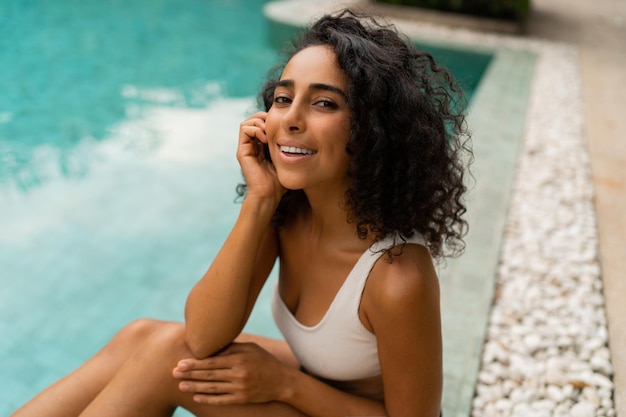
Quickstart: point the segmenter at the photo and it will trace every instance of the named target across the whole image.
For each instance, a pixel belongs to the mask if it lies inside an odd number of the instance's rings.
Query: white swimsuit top
[[[363,325],[359,317],[359,308],[363,290],[372,267],[382,254],[381,249],[386,249],[403,243],[400,238],[388,237],[374,244],[362,254],[345,280],[324,316],[319,323],[313,326],[302,325],[289,310],[278,293],[278,285],[274,290],[272,298],[272,311],[275,322],[301,365],[307,372],[319,377],[339,381],[347,381],[368,378],[381,373],[378,355],[376,336]],[[425,245],[423,237],[416,233],[410,238],[406,238],[406,243]]]

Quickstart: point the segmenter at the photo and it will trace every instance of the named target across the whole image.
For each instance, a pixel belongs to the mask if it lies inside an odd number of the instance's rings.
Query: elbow
[[[185,314],[185,325],[184,340],[187,347],[194,357],[199,359],[203,359],[213,355],[227,346],[236,338],[243,326],[237,327],[235,323],[229,321],[223,322],[216,322],[207,318],[215,315],[206,314],[202,315],[192,314],[193,310],[187,304]]]
[[[208,349],[203,346],[192,339],[188,337],[185,337],[185,342],[188,349],[191,353],[194,358],[199,359],[203,359],[211,356],[212,352]]]
[[[187,326],[185,330],[184,340],[187,347],[193,356],[197,359],[201,359],[206,358],[210,356],[215,352],[203,339],[195,332],[190,331]]]
[[[218,340],[218,338],[209,336],[200,332],[195,332],[186,327],[185,331],[184,340],[187,347],[191,354],[197,359],[203,359],[211,356],[218,352],[229,344],[231,340]]]

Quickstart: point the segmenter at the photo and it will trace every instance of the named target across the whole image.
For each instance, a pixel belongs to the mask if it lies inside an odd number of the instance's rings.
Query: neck
[[[327,190],[318,192],[310,190],[304,190],[309,204],[309,230],[312,238],[319,241],[332,241],[337,242],[360,241],[357,236],[354,223],[348,223],[348,209],[345,202],[345,189],[330,194]]]

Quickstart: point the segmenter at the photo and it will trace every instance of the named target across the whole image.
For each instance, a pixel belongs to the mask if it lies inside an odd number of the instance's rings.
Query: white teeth
[[[312,150],[286,146],[280,146],[280,148],[281,152],[299,154],[313,154],[316,152]]]

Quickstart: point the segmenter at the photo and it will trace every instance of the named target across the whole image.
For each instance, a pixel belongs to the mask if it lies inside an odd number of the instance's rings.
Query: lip
[[[281,142],[276,144],[278,155],[281,161],[292,164],[307,161],[313,157],[318,152],[308,147],[304,146],[300,143]],[[284,151],[285,148],[289,148],[295,150],[297,150],[301,153],[290,153]],[[307,152],[313,152],[311,153],[305,153]]]

